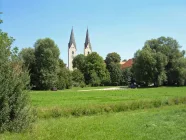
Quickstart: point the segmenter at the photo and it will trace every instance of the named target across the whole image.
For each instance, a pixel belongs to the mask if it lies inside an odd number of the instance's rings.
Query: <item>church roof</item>
[[[89,43],[90,46],[90,49],[92,49],[91,46],[89,35],[89,32],[87,27],[87,29],[85,41],[85,49]]]
[[[123,69],[127,68],[132,67],[133,63],[133,59],[129,59],[129,60],[125,62],[125,63],[121,65],[122,70]]]
[[[73,28],[72,28],[69,42],[69,48],[70,48],[72,44],[74,45],[76,49],[76,44],[74,34]]]

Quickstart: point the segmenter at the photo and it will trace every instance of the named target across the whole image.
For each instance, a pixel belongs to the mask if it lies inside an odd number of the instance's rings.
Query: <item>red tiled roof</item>
[[[121,66],[122,70],[123,69],[127,68],[132,67],[133,61],[133,59],[130,59],[127,61],[122,65]]]

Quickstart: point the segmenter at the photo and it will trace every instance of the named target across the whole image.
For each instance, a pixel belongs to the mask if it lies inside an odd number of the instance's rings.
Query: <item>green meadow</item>
[[[123,88],[123,90],[105,90],[101,91],[97,90],[93,90],[96,88],[78,88],[68,90],[54,91],[34,91],[30,92],[30,94],[33,106],[37,107],[41,107],[45,108],[57,106],[62,107],[72,107],[83,106],[92,105],[111,104],[120,103],[132,101],[146,100],[161,99],[166,99],[176,97],[185,97],[186,95],[186,87],[180,87],[182,88],[177,87],[171,88],[164,87],[162,88],[155,88],[135,89],[131,89]],[[92,91],[80,91],[83,90],[90,90],[92,89]]]
[[[37,118],[32,127],[24,132],[20,133],[11,133],[7,132],[3,134],[0,134],[0,140],[25,140],[29,139],[42,140],[69,140],[73,139],[80,140],[119,140],[123,139],[132,140],[181,140],[186,139],[186,87],[163,87],[159,88],[131,89],[123,88],[120,90],[94,90],[98,88],[76,88],[67,90],[55,91],[33,91],[29,92],[32,105],[36,113]],[[102,89],[106,87],[98,87]]]

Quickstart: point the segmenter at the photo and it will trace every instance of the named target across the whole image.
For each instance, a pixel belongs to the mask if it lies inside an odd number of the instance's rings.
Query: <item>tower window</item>
[[[87,53],[90,54],[90,52]]]
[[[74,51],[72,51],[72,56],[71,56],[73,60],[74,58]]]

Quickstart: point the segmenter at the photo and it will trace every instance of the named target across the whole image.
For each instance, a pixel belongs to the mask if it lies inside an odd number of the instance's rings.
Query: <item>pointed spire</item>
[[[74,35],[73,26],[72,28],[69,42],[69,49],[73,43],[74,47],[75,46],[76,49],[76,44]]]
[[[91,47],[91,45],[89,35],[88,26],[87,29],[85,41],[85,49],[89,43],[90,47]]]

